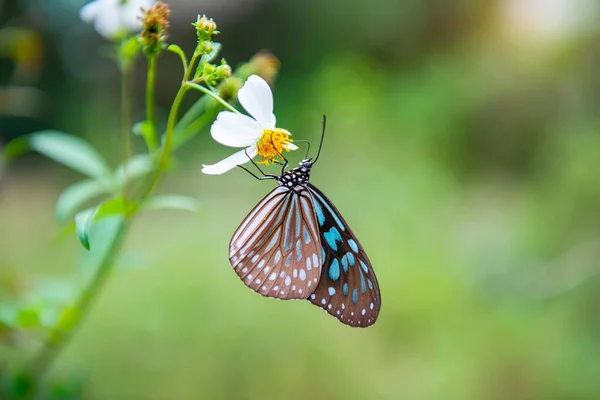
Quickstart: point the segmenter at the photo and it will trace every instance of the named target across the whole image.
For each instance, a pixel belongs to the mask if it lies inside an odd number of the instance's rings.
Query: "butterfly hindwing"
[[[307,184],[312,199],[319,228],[323,263],[319,284],[309,299],[310,302],[322,308],[345,324],[357,327],[365,327],[374,324],[379,314],[381,299],[378,283],[370,262],[361,245],[339,212],[323,193],[311,184]]]
[[[229,257],[234,270],[246,285],[263,296],[285,299],[305,299],[315,290],[321,275],[322,256],[318,226],[311,196],[307,188],[301,187],[294,189],[279,186],[267,195],[250,213],[241,224],[232,237],[229,249]]]

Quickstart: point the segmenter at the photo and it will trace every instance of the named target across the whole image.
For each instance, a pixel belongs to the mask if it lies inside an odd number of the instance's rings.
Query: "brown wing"
[[[245,284],[253,290],[264,296],[282,299],[306,299],[316,288],[321,276],[321,249],[318,227],[309,192],[306,188],[299,187],[295,189],[279,186],[267,195],[250,213],[241,224],[232,237],[229,248],[229,259],[235,271]]]

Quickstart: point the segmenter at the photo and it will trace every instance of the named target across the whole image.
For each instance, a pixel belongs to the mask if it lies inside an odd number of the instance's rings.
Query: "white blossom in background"
[[[124,34],[135,32],[140,30],[142,26],[142,22],[140,17],[142,14],[141,8],[148,9],[156,2],[152,0],[95,0],[81,7],[80,16],[83,21],[93,24],[97,32],[104,37],[108,39],[114,39]]]
[[[203,165],[202,173],[213,175],[222,174],[240,165],[248,162],[257,155],[261,157],[259,163],[268,164],[281,157],[282,151],[296,150],[298,147],[291,143],[290,134],[286,129],[276,128],[276,119],[273,113],[273,96],[267,81],[256,75],[251,75],[238,93],[238,101],[252,117],[228,111],[220,112],[211,128],[211,135],[218,142],[228,147],[246,148],[212,165]]]
[[[599,13],[599,8],[597,0],[505,0],[501,3],[502,9],[502,25],[511,35],[516,36],[519,41],[525,41],[537,44],[552,43],[570,37],[597,25]]]

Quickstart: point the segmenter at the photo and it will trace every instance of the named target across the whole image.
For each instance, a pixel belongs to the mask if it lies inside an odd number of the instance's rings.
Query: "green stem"
[[[131,128],[132,124],[131,115],[131,95],[132,69],[129,64],[121,65],[121,74],[122,78],[121,91],[121,122],[122,130],[121,128],[122,144],[122,160],[123,164],[128,160],[131,154]],[[123,197],[126,198],[125,187],[123,190]]]
[[[172,149],[174,132],[177,119],[178,111],[184,96],[188,89],[187,85],[183,84],[182,85],[177,93],[168,116],[166,131],[162,148],[157,164],[156,169],[148,185],[147,184],[139,199],[140,204],[150,195],[163,173],[168,167],[169,162]]]
[[[47,341],[41,349],[37,356],[32,362],[29,370],[28,370],[32,385],[31,396],[33,399],[37,395],[45,374],[52,363],[80,325],[84,318],[89,312],[91,306],[103,287],[110,273],[124,241],[125,236],[128,229],[128,221],[123,218],[108,248],[103,255],[96,273],[78,299],[75,310],[67,327],[57,330]]]
[[[236,113],[240,114],[241,113],[224,100],[215,93],[208,89],[198,84],[191,82],[187,82],[186,85],[197,90],[202,92],[212,97],[229,110]]]
[[[173,151],[179,148],[190,140],[198,133],[207,126],[213,121],[214,121],[217,115],[217,107],[212,107],[205,110],[204,114],[196,118],[195,121],[183,128],[178,129],[176,126],[173,144]]]
[[[145,136],[146,142],[150,153],[154,153],[158,146],[157,141],[156,126],[155,103],[155,92],[156,70],[156,55],[148,55],[148,69],[146,91],[146,115],[147,129],[149,130]]]

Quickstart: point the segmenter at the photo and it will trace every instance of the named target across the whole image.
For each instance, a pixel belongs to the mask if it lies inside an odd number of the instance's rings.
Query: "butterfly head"
[[[307,170],[311,170],[310,169],[313,165],[312,159],[308,158],[310,159],[306,159],[302,160],[299,164],[299,167],[303,168]]]

